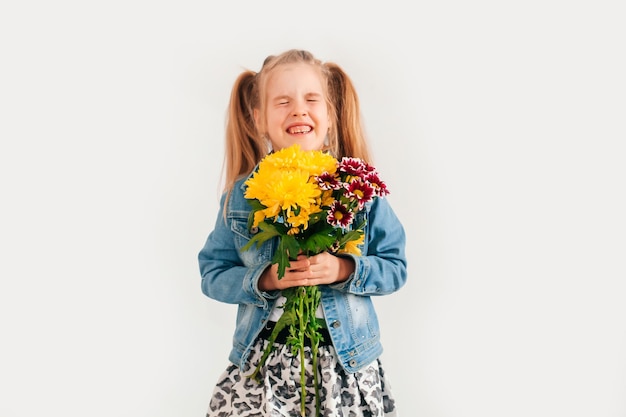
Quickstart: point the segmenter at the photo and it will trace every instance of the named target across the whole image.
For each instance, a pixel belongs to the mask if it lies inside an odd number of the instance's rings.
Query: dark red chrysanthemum
[[[368,202],[372,199],[375,193],[374,187],[368,183],[355,178],[354,180],[349,183],[346,188],[346,196],[357,201],[360,209]]]
[[[357,176],[362,177],[366,172],[366,164],[362,160],[357,158],[343,157],[338,167],[338,171],[343,172],[351,176]]]
[[[376,168],[371,165],[367,164],[369,163],[364,163],[364,170],[366,173],[375,172],[376,170]]]
[[[371,184],[374,189],[375,194],[380,197],[383,197],[389,194],[386,184],[381,180],[376,171],[371,171],[365,176],[364,180],[370,184]]]
[[[338,201],[335,201],[331,206],[327,218],[327,222],[331,225],[335,227],[340,226],[338,227],[347,228],[351,223],[353,218],[353,214],[346,206],[342,204]]]
[[[342,187],[342,184],[335,175],[326,172],[316,177],[319,188],[323,190],[336,190]]]

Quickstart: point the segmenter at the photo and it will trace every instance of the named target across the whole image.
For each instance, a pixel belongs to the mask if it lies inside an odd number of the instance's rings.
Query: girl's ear
[[[268,144],[269,150],[271,153],[271,143],[267,135],[267,132],[264,131],[264,127],[261,126],[260,121],[260,112],[258,108],[254,108],[253,111],[253,116],[256,130],[261,137],[262,139],[266,140]]]
[[[258,130],[259,124],[259,112],[258,108],[254,108],[253,111],[253,116],[255,123],[255,124]]]

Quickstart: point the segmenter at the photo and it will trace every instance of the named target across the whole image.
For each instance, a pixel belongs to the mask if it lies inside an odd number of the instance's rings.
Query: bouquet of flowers
[[[364,208],[365,204],[377,197],[383,197],[389,193],[385,183],[380,179],[376,169],[361,159],[344,157],[340,161],[324,151],[303,151],[298,144],[267,155],[260,163],[256,172],[246,182],[245,195],[252,207],[248,226],[259,230],[242,250],[246,250],[255,245],[260,245],[269,239],[278,238],[278,245],[272,260],[278,267],[278,278],[282,278],[290,264],[299,254],[314,255],[322,252],[360,254],[359,244],[363,243],[365,221],[355,225],[356,214]],[[322,337],[319,331],[322,325],[315,316],[321,295],[317,286],[288,288],[281,292],[285,298],[284,310],[269,339],[269,344],[251,377],[258,379],[260,369],[272,350],[273,343],[279,332],[288,326],[289,332],[287,343],[294,355],[301,354],[301,382],[302,416],[305,409],[304,399],[305,395],[304,352],[305,338],[309,339],[312,352],[313,372],[316,395],[316,406],[319,416],[319,399],[317,381],[317,352]]]

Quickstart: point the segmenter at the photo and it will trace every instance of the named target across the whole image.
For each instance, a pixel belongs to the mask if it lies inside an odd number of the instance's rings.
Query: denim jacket
[[[347,372],[355,372],[374,360],[382,353],[378,320],[370,297],[394,293],[406,283],[405,233],[403,227],[385,198],[375,198],[358,216],[366,218],[365,241],[360,247],[362,256],[347,255],[355,261],[355,270],[346,281],[330,285],[320,285],[322,308],[331,338],[341,364]],[[198,255],[202,291],[206,296],[219,301],[238,305],[236,324],[229,360],[244,370],[248,368],[247,360],[260,331],[266,323],[279,295],[278,291],[265,292],[258,289],[258,281],[264,270],[268,267],[277,244],[276,239],[267,241],[258,248],[255,244],[249,250],[240,251],[254,233],[246,226],[251,208],[244,196],[246,178],[237,181],[228,199],[223,194],[215,226]]]

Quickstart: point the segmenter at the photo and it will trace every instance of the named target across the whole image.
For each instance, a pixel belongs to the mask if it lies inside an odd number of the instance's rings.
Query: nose
[[[300,116],[306,116],[308,113],[306,106],[304,102],[300,100],[298,100],[295,104],[293,110],[292,115],[297,117]]]

